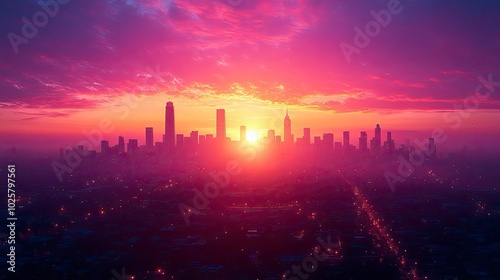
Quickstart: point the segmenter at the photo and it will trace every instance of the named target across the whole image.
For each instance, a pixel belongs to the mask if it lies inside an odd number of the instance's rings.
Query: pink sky
[[[454,138],[447,145],[459,147],[464,144],[479,146],[491,145],[500,133],[500,87],[477,104],[477,109],[460,116],[462,122],[456,130],[453,126],[457,121],[446,121],[443,115],[458,116],[455,107],[474,94],[480,76],[500,82],[500,23],[498,16],[500,5],[493,1],[399,1],[400,12],[392,15],[389,23],[348,61],[339,46],[342,42],[355,46],[355,26],[362,28],[373,19],[370,11],[386,10],[390,1],[302,1],[298,0],[278,1],[187,1],[72,1],[62,6],[47,24],[39,28],[36,36],[14,48],[6,35],[1,42],[0,79],[0,149],[12,146],[33,148],[33,139],[37,139],[40,147],[52,148],[75,144],[82,137],[82,131],[96,128],[102,118],[109,118],[117,128],[106,136],[113,144],[119,134],[144,141],[144,126],[154,126],[156,142],[162,137],[165,101],[171,100],[175,103],[177,132],[187,134],[192,130],[208,133],[215,133],[215,108],[226,108],[228,123],[228,135],[237,141],[239,125],[246,125],[263,135],[268,128],[282,134],[282,120],[285,108],[290,108],[294,134],[302,136],[302,127],[311,127],[313,136],[332,131],[338,141],[343,130],[351,130],[351,141],[356,143],[360,130],[366,130],[371,138],[376,123],[380,123],[385,131],[392,130],[400,144],[407,137],[426,139],[433,128],[441,127]],[[0,4],[4,23],[0,28],[4,35],[12,33],[22,36],[23,17],[30,19],[41,8],[34,0]],[[125,101],[132,95],[142,99],[131,106]],[[124,118],[124,106],[131,110]]]

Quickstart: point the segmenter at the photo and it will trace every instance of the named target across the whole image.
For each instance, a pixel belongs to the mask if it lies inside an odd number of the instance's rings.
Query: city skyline
[[[203,127],[184,127],[176,131],[175,129],[176,123],[175,118],[182,122],[188,115],[180,106],[181,112],[176,118],[174,112],[174,105],[173,101],[168,101],[164,107],[165,112],[162,124],[144,126],[140,122],[135,122],[140,129],[132,131],[121,132],[111,119],[110,125],[115,129],[110,133],[105,133],[105,139],[112,145],[118,144],[117,140],[121,137],[128,139],[137,139],[139,147],[147,144],[144,132],[139,133],[147,127],[152,128],[153,145],[158,142],[164,143],[169,138],[162,131],[161,126],[166,133],[170,126],[169,133],[173,133],[173,143],[177,142],[177,138],[179,134],[187,136],[193,131],[197,131],[201,135],[213,134],[216,139],[217,131],[217,113],[213,113],[204,120],[209,123]],[[276,135],[281,137],[282,143],[286,141],[284,128],[289,109],[283,108],[270,111],[270,116],[264,116],[260,126],[253,126],[237,124],[237,120],[242,120],[242,123],[249,123],[243,118],[230,118],[226,120],[226,109],[223,109],[224,123],[226,127],[226,136],[233,141],[239,141],[241,134],[241,126],[245,126],[246,133],[250,132],[253,138],[259,139],[267,137],[270,130],[274,130]],[[304,125],[302,128],[297,125],[290,125],[290,136],[295,143],[297,139],[302,137],[305,129],[309,130],[310,143],[313,143],[314,137],[320,137],[333,132],[336,142],[340,141],[344,145],[343,132],[347,131],[350,135],[351,145],[359,150],[360,144],[358,138],[363,133],[372,130],[367,128],[371,124],[353,129],[338,124],[332,125],[327,128],[319,128],[303,122],[300,118],[294,118],[292,122]],[[432,130],[424,131],[405,131],[391,129],[391,134],[395,136],[395,149],[406,142],[421,141],[432,137]],[[87,139],[89,133],[96,129],[83,129],[73,140],[55,142],[40,152],[53,156],[60,147],[76,147],[78,143]],[[454,141],[447,141],[446,145],[441,145],[439,152],[447,153],[459,151],[465,147],[477,148],[472,143],[456,141],[462,139],[455,135],[453,129],[447,129],[448,136],[453,137]],[[368,133],[367,144],[367,150],[376,149],[377,145],[382,146],[387,138],[384,131],[384,139],[377,140],[375,127],[375,133]],[[4,146],[4,148],[17,148],[21,150],[31,150],[21,145]],[[480,145],[481,149],[495,152],[494,145],[487,147]],[[285,121],[278,121],[280,111],[285,113]],[[160,115],[149,111],[149,116]],[[237,110],[230,110],[231,117]],[[472,141],[475,135],[468,135]],[[102,119],[109,121],[107,117]],[[278,127],[275,123],[281,123]],[[231,125],[226,125],[228,121]],[[271,125],[266,128],[267,124]]]
[[[360,1],[279,1],[275,3],[244,1],[218,1],[208,3],[192,1],[156,1],[149,3],[134,1],[124,2],[59,4],[56,15],[45,26],[37,28],[37,36],[25,38],[23,17],[32,24],[34,14],[44,11],[39,3],[24,1],[17,6],[3,5],[7,24],[0,27],[5,36],[0,47],[6,58],[1,62],[0,133],[5,136],[0,141],[0,149],[15,148],[51,150],[64,143],[78,142],[84,130],[95,129],[103,118],[110,119],[120,132],[130,138],[141,138],[144,123],[155,128],[155,139],[162,140],[164,116],[150,114],[168,99],[175,103],[182,119],[176,122],[175,133],[188,133],[194,126],[203,134],[211,127],[212,108],[224,108],[233,118],[226,123],[228,136],[235,139],[239,133],[238,126],[244,125],[265,134],[269,125],[262,120],[288,108],[294,112],[296,128],[308,127],[314,122],[311,133],[319,136],[333,128],[357,135],[376,120],[391,128],[395,138],[424,138],[435,128],[443,128],[453,140],[446,145],[458,150],[464,146],[500,152],[500,144],[494,140],[500,136],[499,58],[497,54],[499,45],[497,11],[500,7],[497,2],[489,1],[473,4],[463,0],[454,5],[432,1],[392,1],[372,3]],[[73,16],[76,12],[88,23],[82,26]],[[366,26],[373,26],[377,32],[366,32]],[[292,134],[300,135],[303,131],[293,129]],[[387,18],[389,2],[394,4]],[[32,139],[39,140],[35,148],[31,143]],[[104,11],[115,11],[110,16]],[[96,10],[104,12],[94,16]]]
[[[173,102],[167,101],[165,108],[165,134],[160,138],[164,141],[154,141],[154,127],[145,127],[145,134],[143,144],[137,139],[133,138],[129,138],[126,152],[136,151],[140,147],[144,147],[151,150],[154,147],[169,150],[176,148],[182,147],[188,142],[197,145],[200,143],[214,139],[221,144],[221,140],[244,143],[248,142],[250,143],[263,142],[263,144],[275,143],[281,143],[284,150],[291,147],[291,145],[299,147],[312,146],[320,146],[327,151],[331,150],[347,152],[355,150],[362,152],[368,152],[381,153],[383,148],[385,152],[391,154],[404,145],[408,149],[415,146],[411,140],[406,138],[404,142],[398,143],[402,146],[397,147],[390,131],[386,132],[386,142],[382,138],[382,127],[377,123],[374,129],[373,138],[368,142],[369,134],[365,131],[360,131],[358,141],[351,142],[351,136],[350,131],[343,131],[339,136],[339,141],[335,141],[335,133],[329,132],[319,135],[311,135],[311,128],[307,127],[302,128],[303,133],[302,136],[292,134],[292,120],[289,114],[288,107],[285,111],[282,128],[283,136],[276,133],[275,129],[268,129],[265,136],[253,129],[247,130],[247,127],[242,125],[239,128],[239,139],[233,139],[226,136],[226,118],[225,109],[216,109],[215,116],[214,133],[200,134],[198,130],[192,130],[187,134],[180,133],[174,134],[175,120],[174,106]],[[91,142],[100,142],[100,153],[110,153],[113,142],[108,139],[102,138],[97,134],[87,134],[88,139],[71,148],[78,150],[98,151],[97,146]],[[125,136],[120,135],[114,147],[116,153],[125,152],[124,147]],[[437,156],[435,141],[434,137],[429,137],[427,147],[429,149],[433,148],[433,157]],[[417,145],[419,149],[423,148],[420,140]],[[62,155],[62,150],[67,149],[71,146],[67,145],[66,148],[61,148],[60,154]],[[167,136],[167,133],[172,134],[172,137]],[[196,139],[194,143],[192,139]],[[284,139],[283,143],[280,139]]]
[[[17,0],[0,2],[0,171],[4,185],[4,224],[0,236],[4,267],[0,279],[61,279],[296,280],[315,279],[364,280],[500,279],[500,212],[500,1],[496,0],[215,0],[211,1],[191,0]]]

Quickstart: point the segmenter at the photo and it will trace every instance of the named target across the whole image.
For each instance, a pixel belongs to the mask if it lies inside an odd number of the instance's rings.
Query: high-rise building
[[[373,138],[370,142],[370,147],[372,152],[377,153],[379,153],[381,149],[382,142],[381,137],[381,128],[379,124],[377,124],[375,130],[375,134]]]
[[[127,145],[127,151],[128,153],[135,152],[138,148],[138,140],[136,139],[129,139],[129,141]]]
[[[172,149],[175,145],[175,122],[174,107],[173,102],[168,101],[166,104],[165,121],[165,130],[164,139],[163,139],[165,144],[168,149]]]
[[[343,146],[345,150],[351,149],[350,148],[350,138],[349,131],[344,131],[343,134]]]
[[[368,149],[368,138],[367,133],[366,131],[362,131],[360,132],[359,143],[359,150],[363,152],[366,152]]]
[[[334,134],[330,133],[324,133],[323,136],[323,145],[325,153],[330,154],[333,152],[334,144]]]
[[[278,143],[281,143],[281,136],[279,135],[277,135],[275,139],[277,140],[274,140]]]
[[[101,153],[105,154],[109,153],[110,149],[109,148],[109,141],[105,140],[102,140],[101,143]]]
[[[153,133],[153,127],[146,127],[145,134],[146,132],[146,147],[151,148],[152,148],[154,144]]]
[[[225,140],[226,138],[226,127],[225,114],[225,110],[223,109],[217,109],[216,112],[216,138],[218,138],[220,140]]]
[[[387,139],[385,143],[384,144],[385,151],[390,154],[395,150],[395,144],[393,139],[392,138],[392,134],[391,132],[387,132]]]
[[[191,131],[190,136],[190,140],[192,145],[198,145],[199,138],[198,135],[198,131]]]
[[[315,152],[319,152],[323,149],[322,148],[323,141],[322,141],[320,136],[314,136],[313,141],[313,149]]]
[[[374,148],[379,149],[380,149],[382,143],[381,136],[381,128],[379,124],[377,124],[375,130],[375,143],[376,147]]]
[[[303,131],[304,132],[303,137],[303,144],[305,145],[309,145],[311,142],[311,137],[310,128],[304,128]]]
[[[275,134],[275,130],[268,130],[268,141],[271,143],[275,142],[276,138]]]
[[[291,133],[291,121],[288,114],[288,108],[286,111],[286,115],[284,119],[284,143],[287,144],[292,144],[293,142],[293,136]]]
[[[118,153],[124,153],[125,151],[125,143],[124,138],[123,136],[119,136],[118,141]]]
[[[176,139],[177,147],[179,147],[179,148],[183,146],[184,144],[184,135],[182,134],[176,134]]]
[[[189,140],[189,144],[186,144],[187,147],[188,145],[189,152],[193,154],[196,154],[198,150],[199,140],[199,138],[198,131],[192,131],[190,134]]]
[[[240,126],[240,142],[246,142],[246,126]]]

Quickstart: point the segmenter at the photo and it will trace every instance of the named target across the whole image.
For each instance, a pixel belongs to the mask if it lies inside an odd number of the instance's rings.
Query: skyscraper
[[[106,154],[109,152],[109,141],[103,140],[101,142],[101,153]]]
[[[287,144],[292,144],[293,142],[293,137],[291,133],[291,121],[288,115],[288,108],[286,111],[286,115],[284,119],[284,143]]]
[[[330,154],[333,152],[334,142],[334,134],[330,133],[324,133],[323,136],[323,145],[325,153]]]
[[[274,143],[276,138],[275,134],[275,130],[268,130],[268,141],[272,143],[273,141]]]
[[[225,110],[223,109],[217,109],[216,112],[216,138],[218,138],[220,140],[225,140],[226,138],[226,129],[225,114]]]
[[[240,142],[246,142],[246,126],[240,126]]]
[[[368,140],[367,133],[366,131],[362,131],[360,132],[359,143],[359,150],[363,152],[366,152],[368,149]]]
[[[387,132],[387,139],[385,143],[384,144],[386,152],[390,154],[395,150],[395,144],[393,139],[392,138],[392,134],[391,132]]]
[[[184,142],[184,135],[182,134],[176,134],[176,137],[177,147],[180,148],[183,146]]]
[[[303,131],[303,144],[305,145],[309,145],[311,142],[311,137],[310,128],[304,128]]]
[[[199,140],[198,131],[191,131],[190,136],[191,144],[195,146],[198,145]]]
[[[377,124],[375,130],[375,134],[374,138],[370,141],[371,146],[371,150],[376,153],[380,152],[381,147],[382,143],[381,136],[381,128],[379,124]]]
[[[165,126],[164,143],[165,143],[167,148],[172,149],[175,145],[175,124],[174,107],[173,102],[168,101],[166,104],[165,122]]]
[[[119,136],[118,141],[118,153],[124,153],[125,151],[125,143],[124,138],[123,136]]]
[[[344,131],[343,134],[343,146],[345,150],[349,150],[350,148],[350,138],[349,131]]]
[[[198,149],[199,139],[198,131],[191,131],[190,136],[190,142],[188,146],[189,152],[193,154],[197,154],[196,153]]]
[[[153,127],[146,127],[145,134],[146,132],[146,147],[151,148],[154,146],[153,133]]]
[[[127,145],[127,152],[130,153],[131,153],[135,152],[138,148],[138,140],[136,139],[129,139],[129,141]]]
[[[375,129],[375,133],[376,147],[378,149],[380,149],[382,141],[381,140],[381,128],[379,124],[377,124]]]

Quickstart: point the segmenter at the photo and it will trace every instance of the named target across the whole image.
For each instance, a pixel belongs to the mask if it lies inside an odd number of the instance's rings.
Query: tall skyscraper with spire
[[[288,114],[288,109],[286,109],[286,115],[284,119],[284,143],[287,144],[292,144],[293,142],[293,137],[291,131],[291,122],[290,118]]]
[[[174,107],[173,102],[167,102],[166,104],[165,121],[165,132],[163,141],[167,148],[173,148],[175,145],[175,124]]]
[[[226,129],[225,114],[225,110],[223,109],[217,109],[216,112],[216,138],[221,139],[219,140],[226,139]]]
[[[374,152],[379,152],[381,149],[382,142],[381,135],[381,128],[379,124],[377,124],[375,130],[375,134],[374,138],[370,141],[371,143],[371,150]]]

